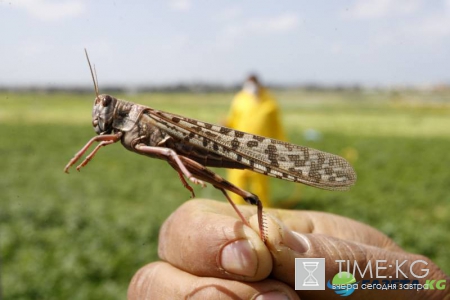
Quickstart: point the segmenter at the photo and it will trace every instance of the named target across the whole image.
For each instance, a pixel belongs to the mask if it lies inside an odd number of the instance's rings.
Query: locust
[[[107,94],[99,94],[98,82],[95,70],[93,71],[86,48],[86,56],[94,85],[95,97],[92,115],[92,124],[97,135],[90,139],[87,143],[68,163],[63,170],[67,172],[88,150],[94,143],[98,143],[91,153],[76,167],[78,171],[89,163],[100,148],[119,142],[127,149],[138,154],[167,161],[170,166],[177,172],[184,187],[190,191],[192,197],[196,197],[194,191],[188,182],[205,187],[207,182],[222,192],[244,224],[249,225],[246,219],[228,195],[227,191],[241,196],[247,203],[257,206],[257,213],[259,233],[262,240],[266,241],[265,224],[262,204],[257,195],[236,186],[206,167],[248,169],[269,176],[327,190],[348,190],[356,181],[356,174],[351,165],[342,157],[314,149],[240,131],[222,126],[216,125],[119,99]]]

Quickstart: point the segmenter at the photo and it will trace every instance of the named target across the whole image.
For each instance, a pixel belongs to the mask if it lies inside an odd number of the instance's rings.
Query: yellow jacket
[[[282,127],[279,110],[276,101],[269,91],[265,88],[261,88],[258,95],[256,96],[244,91],[239,92],[233,99],[230,111],[226,122],[226,126],[231,128],[250,133],[280,140],[285,140],[285,135]]]

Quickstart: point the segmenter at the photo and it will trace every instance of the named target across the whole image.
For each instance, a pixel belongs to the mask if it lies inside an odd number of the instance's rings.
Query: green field
[[[2,160],[0,171],[1,275],[4,299],[125,299],[129,280],[139,267],[157,259],[157,241],[159,228],[164,219],[190,196],[180,183],[176,173],[163,161],[152,160],[126,151],[119,143],[102,149],[91,163],[79,173],[73,170],[70,175],[63,174],[63,168],[70,158],[95,134],[91,125],[91,111],[93,95],[52,94],[0,93],[0,152]],[[276,203],[298,202],[297,209],[320,210],[347,216],[374,226],[390,236],[406,250],[428,256],[448,274],[450,269],[450,91],[408,91],[395,92],[379,91],[352,91],[330,92],[308,91],[276,91],[290,141],[349,157],[358,174],[358,182],[350,192],[329,192],[273,179],[273,198]],[[136,94],[118,96],[156,108],[216,123],[225,117],[232,94]],[[210,187],[196,190],[197,196],[225,201],[221,193]],[[313,141],[306,140],[304,133],[308,128],[320,133],[321,139]]]

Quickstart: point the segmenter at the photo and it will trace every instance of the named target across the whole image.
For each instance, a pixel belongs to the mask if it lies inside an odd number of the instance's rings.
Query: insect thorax
[[[141,105],[130,102],[123,100],[118,99],[115,108],[113,125],[114,129],[126,132],[132,129],[138,121],[142,113],[147,107]]]

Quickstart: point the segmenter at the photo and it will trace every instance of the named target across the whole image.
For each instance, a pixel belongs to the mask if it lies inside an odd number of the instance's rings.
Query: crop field
[[[190,194],[181,184],[177,175],[167,163],[134,154],[115,144],[101,149],[92,162],[79,173],[72,169],[68,176],[62,170],[70,158],[95,134],[90,123],[93,94],[39,93],[13,93],[1,92],[0,97],[0,225],[1,279],[4,299],[125,299],[129,280],[141,266],[157,259],[158,232],[161,224],[176,208],[189,199]],[[448,274],[450,267],[450,91],[318,91],[291,90],[274,92],[280,104],[284,123],[290,142],[345,156],[353,165],[358,175],[357,184],[349,192],[330,192],[272,179],[272,197],[277,205],[288,208],[325,211],[349,217],[368,224],[387,234],[406,250],[428,256]],[[217,124],[225,117],[232,97],[231,93],[144,94],[114,95],[120,98]],[[209,186],[204,189],[194,187],[197,197],[226,201],[221,193]]]

